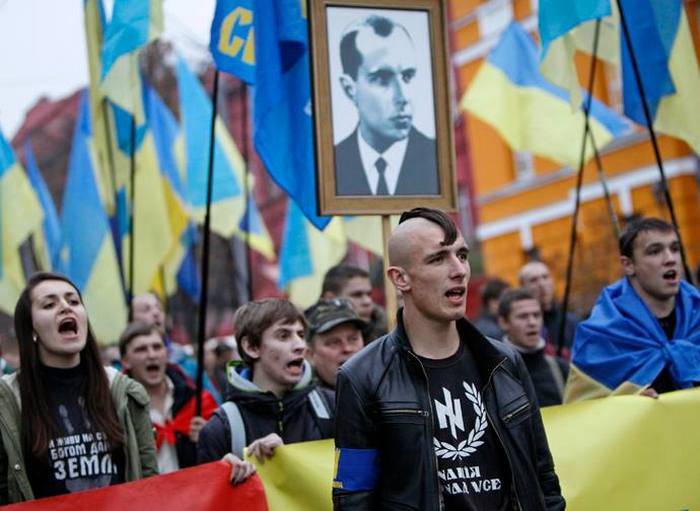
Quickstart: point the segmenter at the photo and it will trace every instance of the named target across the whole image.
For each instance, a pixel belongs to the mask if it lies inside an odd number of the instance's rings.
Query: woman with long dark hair
[[[64,275],[43,272],[31,276],[16,305],[14,320],[20,355],[20,371],[0,379],[0,505],[112,485],[157,474],[154,440],[148,413],[148,397],[142,386],[113,369],[102,367],[97,346],[79,290]]]

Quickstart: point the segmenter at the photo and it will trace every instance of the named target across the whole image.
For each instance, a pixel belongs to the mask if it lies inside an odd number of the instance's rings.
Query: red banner
[[[13,511],[153,511],[164,509],[171,511],[210,510],[214,511],[225,510],[268,511],[264,489],[259,476],[254,475],[242,484],[234,486],[229,483],[230,465],[219,461],[129,483],[88,491],[37,500],[6,506],[2,510]]]

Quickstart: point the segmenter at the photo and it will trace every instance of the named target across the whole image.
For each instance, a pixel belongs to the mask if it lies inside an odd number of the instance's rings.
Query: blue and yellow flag
[[[175,118],[152,87],[147,86],[145,93],[146,116],[155,147],[167,212],[167,223],[160,226],[161,229],[169,229],[172,240],[170,250],[161,263],[161,269],[158,273],[153,287],[164,298],[176,291],[176,276],[189,247],[190,237],[185,235],[190,222],[181,170],[178,165],[174,150],[176,141],[179,135],[179,127]]]
[[[565,402],[599,397],[611,394],[615,395],[637,393],[651,385],[666,367],[677,388],[688,388],[700,379],[700,292],[690,284],[682,281],[674,310],[676,322],[673,338],[669,341],[660,324],[634,289],[626,277],[605,288],[597,300],[589,318],[578,325],[572,352],[572,368],[566,385]]]
[[[25,280],[19,252],[20,246],[31,236],[41,230],[43,216],[39,200],[20,164],[16,159],[10,145],[0,129],[0,310],[13,315],[16,302],[25,284]]]
[[[255,84],[255,32],[253,24],[253,13],[254,9],[253,0],[218,0],[213,21],[211,27],[210,43],[209,47],[213,57],[215,65],[218,69],[233,75],[250,84]]]
[[[239,238],[244,239],[249,246],[263,255],[272,262],[276,256],[274,249],[274,245],[266,226],[255,201],[254,194],[249,190],[246,211],[242,217],[239,226]]]
[[[115,0],[112,17],[104,32],[101,55],[101,69],[100,78],[103,90],[110,100],[135,117],[137,125],[143,124],[144,112],[141,97],[141,80],[138,63],[138,50],[157,37],[163,30],[162,0]]]
[[[327,270],[341,262],[347,251],[347,238],[341,217],[335,217],[323,231],[316,228],[304,215],[294,201],[289,200],[279,260],[280,274],[278,288],[287,290],[290,300],[298,306],[305,308],[316,302],[320,295],[323,279]]]
[[[687,142],[696,153],[700,154],[700,98],[700,72],[686,13],[681,0],[621,0],[635,56],[638,64],[647,102],[653,121],[654,128],[663,133],[680,138]],[[621,44],[621,60],[624,114],[636,122],[645,125],[642,101],[633,71],[630,54],[624,40]]]
[[[572,112],[568,103],[568,92],[546,81],[539,72],[536,46],[520,25],[514,22],[504,31],[498,44],[480,68],[461,101],[460,106],[493,127],[514,150],[530,151],[536,154],[573,167],[578,167],[581,147],[575,141],[583,140],[584,116],[581,111]],[[589,120],[598,147],[603,147],[614,138],[628,131],[629,122],[604,105],[593,98]],[[593,156],[592,145],[587,143],[586,160]]]
[[[550,82],[568,91],[570,95],[570,103],[574,110],[580,108],[582,96],[580,83],[574,61],[575,52],[579,50],[592,53],[595,31],[595,22],[590,20],[601,19],[598,40],[597,56],[606,60],[612,64],[617,64],[617,53],[619,49],[619,34],[617,30],[617,17],[612,16],[610,0],[576,0],[572,2],[562,2],[555,0],[542,0],[538,7],[538,29],[542,45],[540,71]]]
[[[83,93],[76,122],[61,212],[61,224],[63,236],[61,268],[81,290],[94,332],[99,342],[104,344],[115,343],[126,323],[126,303],[115,249],[106,212],[100,198],[93,158],[91,124],[87,94]]]
[[[24,143],[24,152],[27,174],[40,202],[43,211],[44,219],[41,234],[35,237],[35,245],[37,249],[37,258],[41,261],[42,269],[51,270],[57,267],[59,263],[61,240],[61,232],[60,223],[54,202],[38,167],[29,139]]]
[[[190,70],[185,62],[180,57],[176,64],[179,92],[182,129],[184,136],[186,170],[185,189],[193,218],[201,225],[204,220],[206,205],[209,156],[209,143],[211,132],[212,103],[199,80]],[[216,120],[215,134],[212,201],[211,208],[211,230],[225,238],[230,237],[236,232],[245,208],[245,200],[243,180],[245,176],[245,164],[219,116]]]

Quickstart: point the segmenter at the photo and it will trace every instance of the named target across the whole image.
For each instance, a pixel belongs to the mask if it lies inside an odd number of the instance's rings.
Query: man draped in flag
[[[573,349],[572,370],[567,383],[565,402],[598,397],[613,394],[642,394],[655,397],[660,393],[696,386],[700,383],[700,292],[690,284],[681,280],[680,244],[675,229],[662,219],[644,218],[629,224],[619,238],[620,258],[625,277],[604,289],[597,301],[589,319],[581,323],[577,330]]]

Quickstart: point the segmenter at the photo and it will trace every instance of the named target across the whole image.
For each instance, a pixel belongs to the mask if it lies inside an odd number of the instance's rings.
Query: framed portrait
[[[319,203],[322,214],[393,214],[418,206],[436,207],[447,210],[456,210],[456,193],[452,117],[450,112],[446,15],[443,0],[312,0],[310,4],[310,36],[313,73],[313,98]]]

